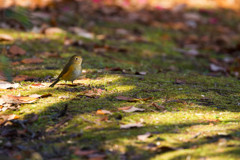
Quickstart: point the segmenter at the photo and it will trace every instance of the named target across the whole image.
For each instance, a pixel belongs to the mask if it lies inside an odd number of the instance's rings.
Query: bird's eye
[[[78,60],[77,56],[75,59]]]

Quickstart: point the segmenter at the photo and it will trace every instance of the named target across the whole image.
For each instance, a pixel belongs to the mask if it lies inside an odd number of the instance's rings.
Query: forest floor
[[[18,88],[3,89],[6,84],[2,83],[0,93],[1,97],[0,124],[0,157],[7,159],[89,159],[94,160],[109,159],[134,160],[147,159],[188,159],[231,160],[240,159],[240,133],[239,129],[240,113],[240,84],[238,78],[240,67],[238,54],[240,46],[239,23],[240,18],[236,12],[227,10],[187,9],[181,7],[170,10],[144,10],[133,12],[124,11],[120,8],[105,6],[86,12],[87,16],[82,13],[70,12],[61,12],[53,19],[49,10],[31,11],[33,28],[27,30],[21,23],[7,19],[1,23],[0,35],[2,34],[1,46],[7,47],[6,54],[12,66],[13,81],[19,83]],[[61,81],[53,88],[48,88],[72,55],[79,55],[83,57],[83,75],[73,83]]]

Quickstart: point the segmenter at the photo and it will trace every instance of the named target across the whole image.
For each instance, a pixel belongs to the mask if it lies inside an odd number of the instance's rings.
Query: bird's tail
[[[49,87],[54,87],[55,84],[59,82],[59,79],[55,79],[57,80],[53,82]]]

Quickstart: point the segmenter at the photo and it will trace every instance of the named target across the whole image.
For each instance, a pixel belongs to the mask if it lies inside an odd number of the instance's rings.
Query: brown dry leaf
[[[98,152],[95,150],[84,150],[76,149],[74,152],[75,155],[80,156],[88,156],[88,155]]]
[[[134,123],[130,124],[120,125],[120,129],[124,129],[137,128],[143,127],[143,124],[139,123]]]
[[[96,111],[96,114],[99,115],[112,114],[111,112],[107,110],[102,110],[100,109]]]
[[[11,56],[24,55],[26,54],[26,51],[19,47],[15,45],[14,45],[10,47],[9,52]]]
[[[19,87],[19,83],[15,83],[13,84],[5,81],[1,81],[0,79],[0,89],[5,89],[18,88]]]
[[[104,116],[100,118],[99,121],[104,121],[108,122],[109,121],[108,118],[109,120],[108,116]]]
[[[4,102],[2,103],[15,104],[20,104],[27,103],[31,103],[35,102],[38,98],[26,96],[20,96],[6,95],[2,95],[2,97],[0,99]]]
[[[123,35],[129,35],[130,34],[129,31],[123,28],[118,28],[117,30],[116,28],[116,32],[115,30],[116,34]]]
[[[121,110],[128,113],[140,111],[144,111],[145,109],[138,108],[133,106],[129,106],[131,107],[122,107],[117,109],[120,110]]]
[[[210,64],[210,70],[214,72],[224,72],[227,70],[223,67],[219,66],[215,64]]]
[[[0,41],[13,41],[15,39],[13,37],[7,34],[0,34]]]
[[[40,95],[38,94],[34,94],[29,96],[29,97],[38,98],[45,98],[53,95],[49,93],[47,94]]]
[[[132,102],[142,101],[146,101],[152,99],[152,97],[144,98],[136,98],[121,96],[116,96],[118,97],[114,97],[118,100],[122,100]]]
[[[52,27],[45,29],[44,32],[46,35],[51,35],[58,34],[62,34],[66,33],[63,29],[55,27]]]
[[[17,75],[17,76],[13,78],[13,81],[19,82],[20,81],[31,81],[35,79],[36,79],[36,77],[25,75]]]
[[[131,106],[127,106],[125,107],[121,107],[117,109],[119,110],[127,110],[133,107]]]
[[[38,64],[43,62],[43,59],[39,58],[35,58],[37,57],[33,58],[27,58],[22,60],[21,62],[25,64]]]
[[[9,115],[1,114],[0,117],[0,126],[3,124],[5,124],[5,122],[16,119],[17,119],[21,118],[17,115],[13,114]]]
[[[184,52],[185,55],[191,56],[195,56],[199,55],[199,51],[196,49],[191,49],[189,50]]]
[[[137,136],[138,140],[144,141],[151,136],[153,135],[149,132],[146,133],[141,135],[139,135]]]
[[[43,52],[39,54],[41,55],[39,56],[46,57],[50,57],[59,58],[60,56],[58,53],[54,52],[55,53],[47,52]]]
[[[95,88],[93,90],[89,90],[81,93],[79,96],[86,96],[90,98],[99,98],[99,97],[102,93],[104,90]]]
[[[174,83],[174,84],[178,84],[183,85],[181,84],[186,84],[186,81],[184,81],[186,80],[176,79]]]
[[[11,65],[19,65],[21,63],[17,61],[14,62],[12,62]]]
[[[41,88],[46,86],[45,85],[40,83],[35,83],[37,84],[32,84],[31,87]]]
[[[122,96],[117,96],[116,99],[119,100],[129,101],[134,102],[139,100],[134,98]]]
[[[79,36],[82,37],[90,39],[93,39],[94,38],[94,34],[87,31],[81,28],[77,27],[70,27],[69,30]]]
[[[19,119],[20,117],[18,115],[12,114],[11,115],[1,114],[0,117],[0,126],[4,120],[5,121],[16,119]]]
[[[188,12],[183,14],[184,19],[191,21],[201,21],[202,20],[202,16],[198,13],[192,12]]]
[[[152,103],[152,107],[153,106],[160,110],[165,110],[166,109],[163,105],[159,105],[156,103]]]

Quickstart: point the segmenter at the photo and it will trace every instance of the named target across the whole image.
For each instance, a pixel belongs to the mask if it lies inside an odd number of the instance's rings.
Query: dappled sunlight
[[[3,34],[8,34],[12,36],[12,37],[16,39],[16,41],[20,41],[18,40],[25,42],[23,41],[36,40],[46,39],[46,38],[50,40],[59,40],[59,38],[65,36],[65,34],[57,34],[49,35],[45,35],[41,33],[37,33],[30,31],[24,32],[26,31],[20,31],[12,29],[6,29],[0,28],[0,33]]]
[[[90,79],[90,78],[75,80],[74,83],[80,83],[80,84],[82,83],[86,85],[93,85],[91,84],[98,85],[102,85],[106,86],[110,84],[115,83],[119,80],[120,80],[122,76],[118,75],[112,75],[108,74],[110,75],[104,75],[101,77],[99,77],[95,79]],[[91,73],[91,69],[89,70],[85,72],[87,72]]]
[[[9,98],[0,97],[1,114],[7,114],[10,118],[15,116],[20,119],[10,119],[6,125],[0,121],[0,139],[2,143],[0,149],[7,153],[15,152],[21,155],[26,150],[18,146],[22,145],[32,152],[37,153],[44,159],[62,158],[67,159],[89,159],[91,155],[83,155],[93,151],[94,156],[101,154],[104,158],[99,159],[173,159],[205,159],[218,157],[211,148],[216,148],[218,153],[222,153],[221,157],[226,159],[228,152],[237,151],[239,136],[240,111],[239,104],[240,100],[239,68],[238,52],[239,48],[239,42],[238,29],[239,17],[235,11],[216,9],[202,9],[190,8],[190,0],[187,7],[180,1],[169,8],[162,6],[132,10],[118,5],[105,5],[99,1],[94,1],[94,6],[89,8],[84,5],[85,1],[68,1],[72,5],[60,6],[56,5],[51,8],[32,10],[34,28],[24,28],[21,24],[10,19],[0,22],[0,26],[6,26],[0,29],[0,34],[8,34],[0,38],[2,46],[7,48],[4,53],[9,60],[8,66],[12,66],[13,79],[21,85],[17,88],[0,89],[0,94],[27,98],[36,96],[34,100],[25,102]],[[83,57],[81,76],[73,82],[61,80],[52,88],[48,87],[58,76],[69,59],[73,54]],[[16,79],[18,75],[30,76],[29,79]],[[41,61],[30,61],[36,57]],[[18,46],[11,50],[11,46]],[[14,8],[8,10],[15,12]],[[200,1],[195,1],[200,6]]]

